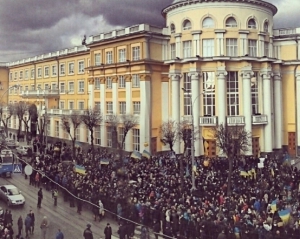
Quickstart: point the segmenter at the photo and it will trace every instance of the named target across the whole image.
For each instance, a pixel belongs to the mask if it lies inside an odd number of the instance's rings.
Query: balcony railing
[[[58,97],[60,94],[59,90],[57,89],[53,90],[27,90],[21,91],[20,96],[24,98],[40,98],[38,97],[45,98],[49,98]]]
[[[245,125],[245,117],[243,116],[228,116],[227,119],[227,125],[229,126],[244,125]]]
[[[47,114],[52,115],[70,115],[74,114],[83,115],[85,114],[85,110],[76,110],[60,109],[48,109]]]
[[[182,121],[189,123],[192,123],[192,116],[190,115],[185,115],[183,116],[182,117]]]
[[[252,118],[252,124],[255,125],[267,124],[268,122],[268,120],[267,115],[253,115]]]
[[[203,116],[199,117],[199,125],[202,126],[216,126],[217,124],[217,116],[204,116],[202,117]]]

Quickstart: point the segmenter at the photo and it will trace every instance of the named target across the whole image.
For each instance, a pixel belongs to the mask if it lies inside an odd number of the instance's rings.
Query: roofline
[[[248,3],[254,5],[260,5],[265,7],[271,10],[273,14],[273,17],[278,11],[278,10],[276,6],[268,2],[261,0],[191,0],[193,1],[187,0],[181,0],[181,1],[174,3],[164,8],[161,12],[164,18],[165,17],[167,13],[175,8],[181,7],[182,6],[200,3],[217,2],[233,2]]]

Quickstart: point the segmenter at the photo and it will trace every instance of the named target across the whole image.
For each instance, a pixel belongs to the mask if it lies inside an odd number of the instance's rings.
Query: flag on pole
[[[142,154],[142,157],[144,157],[148,159],[152,158],[151,157],[151,154],[146,150],[144,150]]]
[[[240,169],[240,176],[244,176],[245,177],[249,176],[248,172],[244,171],[246,170]]]
[[[273,200],[275,201],[272,201],[271,205],[271,209],[272,213],[276,212],[277,210],[277,200]]]
[[[75,168],[75,172],[81,174],[85,175],[86,174],[86,170],[84,166],[76,165]]]
[[[279,216],[283,222],[284,225],[288,224],[290,217],[290,210],[286,209],[284,210],[282,210],[278,212]]]
[[[137,159],[141,159],[141,153],[137,151],[133,151],[131,154],[131,158]]]

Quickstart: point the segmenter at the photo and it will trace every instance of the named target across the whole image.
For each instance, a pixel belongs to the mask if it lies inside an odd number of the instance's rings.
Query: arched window
[[[264,32],[268,32],[269,30],[269,25],[267,21],[264,23]]]
[[[202,27],[205,28],[214,28],[215,24],[214,25],[214,21],[211,17],[207,17],[203,20],[202,25]]]
[[[173,24],[171,24],[170,27],[171,34],[175,33],[176,29],[175,30],[175,25]]]
[[[255,29],[257,28],[256,23],[257,22],[253,19],[250,19],[248,22],[248,28]]]
[[[183,24],[183,30],[190,30],[192,28],[191,23],[189,20],[185,20]]]
[[[226,27],[230,28],[237,27],[237,21],[234,19],[236,18],[230,17],[226,20]]]

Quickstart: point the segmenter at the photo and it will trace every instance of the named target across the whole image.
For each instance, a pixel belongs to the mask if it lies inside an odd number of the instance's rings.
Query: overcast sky
[[[159,26],[164,26],[165,23],[160,11],[165,7],[171,4],[174,0],[0,0],[0,62],[4,62],[16,60],[75,46],[80,45],[83,35],[93,35],[119,28],[141,23],[148,23]],[[277,6],[279,11],[275,17],[275,28],[300,27],[300,19],[299,14],[300,4],[300,0],[267,0]]]

